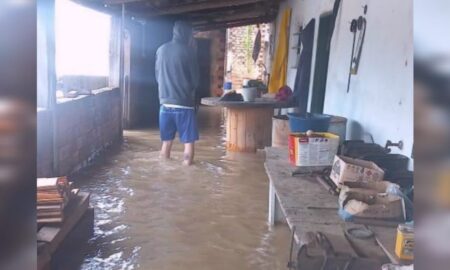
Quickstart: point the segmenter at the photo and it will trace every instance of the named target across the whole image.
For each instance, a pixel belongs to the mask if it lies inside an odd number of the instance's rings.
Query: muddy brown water
[[[286,269],[289,252],[290,234],[286,225],[279,225],[272,228],[267,225],[268,180],[263,167],[264,153],[250,154],[233,154],[225,152],[224,143],[223,116],[220,110],[202,107],[199,116],[201,127],[200,140],[196,145],[195,165],[188,167],[181,166],[182,146],[177,140],[174,147],[171,161],[162,161],[158,158],[160,143],[158,129],[125,131],[123,144],[112,149],[94,165],[75,176],[76,185],[82,189],[91,192],[91,204],[95,209],[94,235],[82,249],[71,251],[82,254],[82,263],[76,269],[262,269]]]

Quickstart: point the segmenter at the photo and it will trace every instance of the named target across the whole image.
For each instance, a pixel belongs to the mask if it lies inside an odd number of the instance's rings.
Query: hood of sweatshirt
[[[180,21],[176,21],[173,28],[173,40],[181,43],[188,44],[192,35],[192,28],[190,24],[186,22]]]

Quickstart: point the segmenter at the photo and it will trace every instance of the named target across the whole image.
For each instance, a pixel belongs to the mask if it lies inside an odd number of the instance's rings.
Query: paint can
[[[398,257],[403,260],[412,260],[414,257],[413,253],[414,251],[414,231],[413,226],[414,225],[406,223],[408,224],[399,224],[397,228],[397,235],[396,239],[395,252]]]

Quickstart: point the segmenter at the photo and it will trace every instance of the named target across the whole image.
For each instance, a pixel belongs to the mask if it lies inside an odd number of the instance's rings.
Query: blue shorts
[[[174,139],[177,131],[178,131],[181,143],[192,143],[199,139],[199,134],[198,130],[196,114],[194,109],[174,108],[166,107],[162,105],[160,108],[159,121],[161,141],[170,141]]]

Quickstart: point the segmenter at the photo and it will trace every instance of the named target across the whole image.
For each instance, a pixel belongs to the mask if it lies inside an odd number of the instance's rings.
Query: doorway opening
[[[210,97],[211,95],[211,54],[211,40],[204,38],[196,38],[197,48],[197,53],[199,68],[199,74],[201,74],[199,84],[198,94],[197,99],[198,104],[201,98],[206,97]]]

